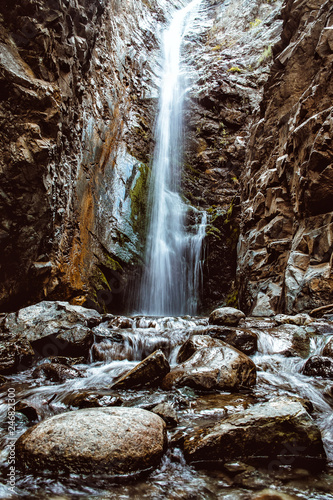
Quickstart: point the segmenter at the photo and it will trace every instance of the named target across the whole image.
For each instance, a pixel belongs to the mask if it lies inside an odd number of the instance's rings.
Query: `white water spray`
[[[149,198],[151,211],[146,250],[146,266],[140,291],[139,310],[147,314],[158,315],[179,315],[196,313],[201,272],[202,245],[205,234],[206,214],[195,210],[183,202],[180,195],[183,133],[183,108],[185,93],[185,79],[182,73],[181,56],[182,43],[187,30],[194,18],[201,0],[193,0],[188,6],[176,12],[169,27],[164,33],[163,46],[163,69],[158,116],[155,135],[156,143],[153,161]],[[190,214],[191,216],[191,228],[186,228]]]

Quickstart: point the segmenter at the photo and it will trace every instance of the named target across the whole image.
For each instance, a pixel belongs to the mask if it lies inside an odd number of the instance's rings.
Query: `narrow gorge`
[[[102,498],[242,500],[333,500],[333,196],[333,78],[333,6],[331,0],[19,0],[0,4],[0,423],[0,498]]]

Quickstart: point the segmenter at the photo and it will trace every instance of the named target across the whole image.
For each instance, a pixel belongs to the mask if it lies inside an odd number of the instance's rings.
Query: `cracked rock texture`
[[[105,296],[104,304],[121,295],[123,288],[119,271],[137,260],[143,243],[138,212],[144,208],[144,197],[140,196],[145,184],[151,125],[156,104],[156,78],[149,67],[155,60],[159,27],[165,20],[163,12],[155,2],[121,2],[117,0],[23,0],[12,5],[6,0],[0,5],[0,116],[1,120],[0,181],[0,237],[1,251],[0,284],[0,307],[6,310],[47,297],[52,299],[62,297],[81,304],[87,296],[96,301],[99,290],[115,288],[117,294]]]
[[[185,5],[185,0],[21,0],[14,5],[4,0],[0,9],[0,310],[13,310],[46,298],[68,300],[75,304],[118,312],[129,311],[129,290],[136,290],[145,241],[148,180],[161,67],[161,34],[174,9]],[[333,6],[326,0],[279,0],[202,0],[200,17],[185,37],[184,52],[188,78],[183,184],[184,197],[195,208],[207,210],[208,219],[201,313],[222,305],[237,306],[254,315],[272,315],[278,312],[294,313],[332,302],[332,121]]]
[[[238,251],[238,276],[241,289],[241,303],[244,310],[255,315],[273,315],[276,311],[297,312],[314,308],[332,302],[333,198],[332,194],[333,180],[332,155],[333,109],[332,105],[333,91],[332,69],[333,59],[333,6],[331,2],[322,0],[300,1],[287,0],[282,11],[284,22],[281,42],[274,47],[275,60],[269,78],[265,86],[260,115],[253,129],[247,151],[245,166],[242,177],[241,203],[242,225]]]

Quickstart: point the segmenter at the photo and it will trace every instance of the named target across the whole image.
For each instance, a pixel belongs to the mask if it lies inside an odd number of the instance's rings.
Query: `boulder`
[[[190,462],[225,461],[236,459],[247,459],[251,457],[262,457],[277,458],[281,456],[284,464],[291,464],[295,458],[301,456],[308,459],[325,460],[325,454],[319,429],[305,409],[301,402],[285,397],[279,397],[264,403],[254,405],[240,413],[236,413],[214,425],[199,429],[184,438],[184,451],[186,459]]]
[[[211,336],[212,337],[223,341],[239,350],[245,354],[250,355],[255,353],[257,349],[257,345],[258,337],[256,333],[250,330],[245,328],[241,328],[220,326],[216,326],[212,325],[205,328],[202,332],[202,334]]]
[[[188,359],[172,370],[163,380],[162,387],[168,390],[174,387],[180,387],[187,386],[199,389],[208,390],[237,390],[252,387],[256,381],[256,367],[252,360],[244,354],[221,341],[214,340],[220,344],[213,347],[204,347],[198,350]]]
[[[7,374],[13,373],[27,368],[31,365],[35,353],[33,349],[29,342],[24,340],[15,341],[1,342],[0,349],[0,373]]]
[[[209,324],[216,325],[236,326],[239,324],[240,320],[245,318],[245,314],[241,311],[237,309],[230,307],[223,307],[216,309],[210,314],[209,319]]]
[[[39,356],[46,357],[51,357],[55,356],[60,357],[83,357],[87,359],[89,355],[90,347],[92,346],[94,338],[93,333],[91,329],[81,325],[77,325],[67,328],[61,328],[53,334],[43,337],[30,343]]]
[[[333,359],[329,357],[322,356],[316,355],[318,356],[313,356],[308,359],[303,368],[302,371],[303,374],[309,376],[317,376],[325,378],[333,379]]]
[[[166,448],[167,440],[164,421],[157,415],[142,409],[133,408],[113,407],[115,408],[94,408],[78,410],[57,415],[47,419],[31,428],[22,435],[16,443],[16,454],[17,462],[22,468],[39,474],[47,470],[76,473],[119,475],[142,472],[157,466]]]
[[[167,428],[172,428],[178,425],[178,419],[177,414],[175,410],[171,404],[167,402],[163,403],[161,403],[154,407],[151,411],[156,414],[158,415],[165,421]]]
[[[313,320],[308,314],[304,313],[299,313],[301,314],[293,315],[279,314],[274,317],[274,321],[275,320],[277,324],[291,324],[299,326],[306,325],[310,324]]]
[[[75,306],[71,305],[67,302],[51,301],[44,301],[37,304],[21,309],[16,313],[7,314],[2,322],[1,329],[4,340],[18,341],[19,340],[30,342],[34,349],[39,355],[44,357],[55,356],[88,356],[90,348],[93,342],[93,334],[90,328],[102,321],[102,317],[97,311],[79,306]]]
[[[323,357],[324,356],[333,358],[333,337],[332,337],[325,346],[322,352]]]
[[[60,383],[64,382],[68,379],[72,379],[77,378],[82,376],[80,371],[74,368],[63,365],[59,363],[43,363],[35,368],[32,374],[35,378],[44,378],[53,382],[60,382]]]
[[[223,345],[219,340],[216,340],[211,337],[207,335],[193,335],[182,345],[177,356],[177,363],[182,363],[188,360],[194,353],[203,348],[220,347]]]
[[[105,395],[96,393],[88,392],[84,392],[80,393],[73,393],[66,396],[63,401],[67,405],[76,408],[85,408],[108,407],[119,406],[122,404],[122,400],[120,397],[111,395]]]
[[[112,385],[112,389],[130,389],[140,387],[146,387],[157,386],[160,382],[170,370],[170,367],[168,361],[162,351],[157,350],[146,358],[118,380]]]

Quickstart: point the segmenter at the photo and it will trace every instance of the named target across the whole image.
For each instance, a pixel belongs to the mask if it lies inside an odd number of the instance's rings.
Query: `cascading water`
[[[149,197],[151,210],[146,251],[146,265],[140,292],[139,305],[138,309],[147,314],[160,315],[179,315],[196,313],[201,270],[202,243],[205,235],[206,215],[185,204],[180,195],[180,183],[182,158],[183,108],[185,93],[185,79],[182,73],[181,56],[182,43],[188,27],[196,14],[201,0],[193,0],[188,6],[176,12],[169,27],[164,33],[163,48],[164,59],[159,109],[155,135],[156,145],[153,160]],[[190,208],[194,215],[194,223],[189,230],[185,227]]]

